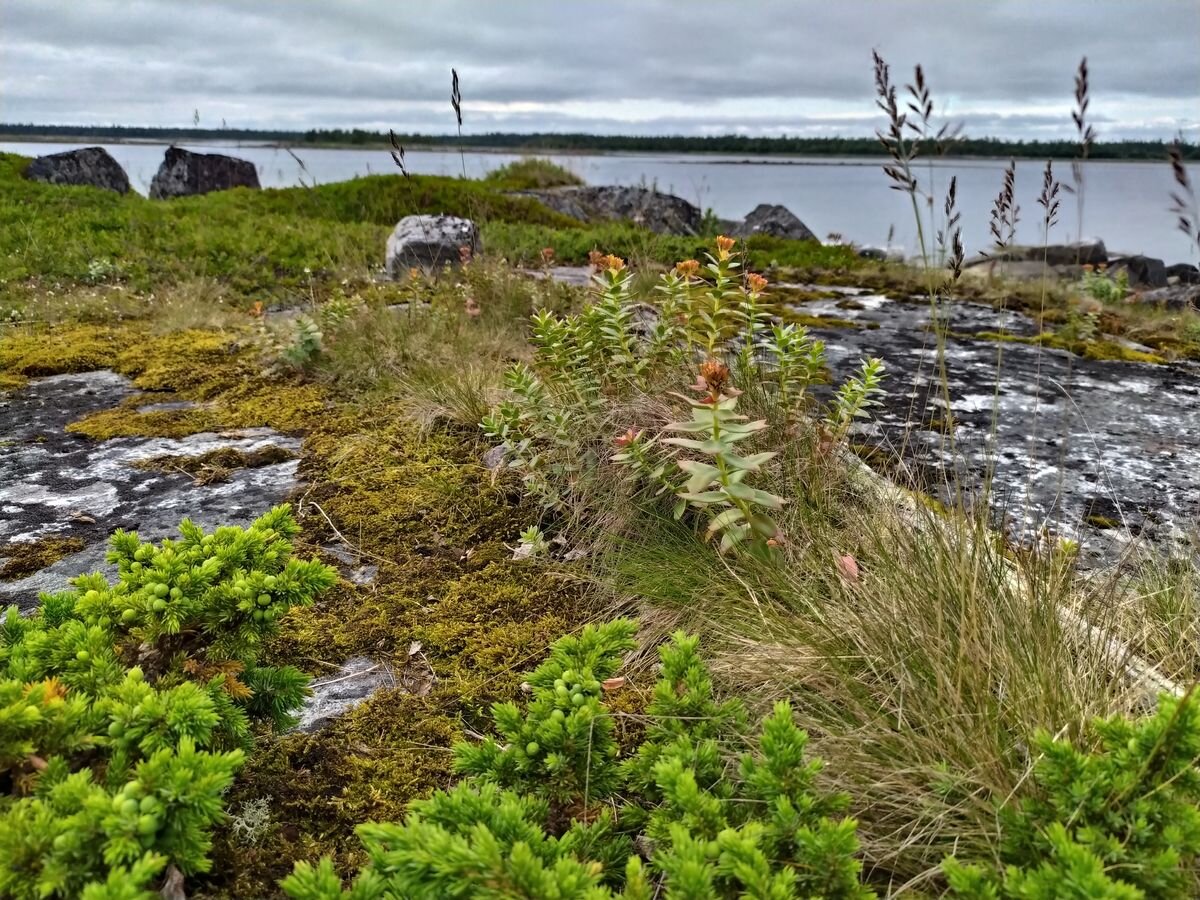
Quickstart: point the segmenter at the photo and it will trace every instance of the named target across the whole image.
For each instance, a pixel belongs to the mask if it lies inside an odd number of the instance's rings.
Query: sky
[[[1072,137],[1073,72],[1084,54],[1091,68],[1091,119],[1101,139],[1200,137],[1200,0],[619,0],[188,0],[0,0],[0,122],[190,126],[261,128],[361,128],[445,134],[455,129],[449,98],[451,66],[460,72],[465,131],[571,131],[630,134],[870,135],[881,121],[873,105],[872,49],[884,55],[901,85],[918,62],[924,65],[939,115],[963,124],[965,135],[1031,139]]]

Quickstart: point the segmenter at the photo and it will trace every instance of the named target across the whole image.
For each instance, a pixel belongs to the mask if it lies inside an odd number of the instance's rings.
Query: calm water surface
[[[909,197],[891,190],[878,161],[821,158],[642,154],[544,154],[592,184],[645,184],[682,197],[725,218],[740,218],[759,203],[780,203],[790,208],[819,235],[839,234],[858,243],[883,245],[892,229],[894,243],[913,253],[918,245]],[[1167,164],[1094,162],[1085,165],[1084,235],[1102,237],[1111,251],[1145,253],[1171,262],[1196,261],[1196,251],[1178,230],[1167,208],[1173,183]],[[255,162],[263,187],[283,187],[305,182],[330,183],[364,175],[396,172],[388,153],[380,150],[304,149],[291,153],[274,147],[219,144],[187,144],[188,149],[232,154]],[[949,160],[918,170],[927,185],[931,175],[937,194],[943,194],[952,175],[956,175],[964,238],[969,253],[987,248],[991,204],[1001,184],[1004,160]],[[463,167],[473,179],[520,156],[501,153],[410,150],[405,157],[409,170],[416,174],[462,175]],[[1040,241],[1041,209],[1035,202],[1041,187],[1043,162],[1017,162],[1017,199],[1022,212],[1017,239],[1031,243]],[[164,154],[165,144],[103,144],[125,168],[136,189],[145,192]],[[1077,234],[1075,200],[1064,194],[1058,224],[1051,232],[1051,241],[1073,241]],[[0,150],[34,156],[69,149],[77,144],[0,143]],[[1070,182],[1070,163],[1055,163],[1058,178]],[[1193,183],[1200,183],[1200,165],[1192,165]]]

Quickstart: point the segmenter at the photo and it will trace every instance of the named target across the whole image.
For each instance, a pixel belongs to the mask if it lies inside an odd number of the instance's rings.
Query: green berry
[[[584,695],[578,692],[572,695],[571,700],[572,704],[577,707],[582,706],[585,700]]]
[[[170,595],[171,599],[176,600],[180,599],[183,595],[182,590],[178,587],[172,587],[170,590]]]
[[[258,595],[257,600],[258,605],[263,606],[268,606],[272,601],[272,597],[268,594],[264,593]]]
[[[169,592],[169,588],[167,584],[163,583],[159,583],[154,586],[154,594],[160,598],[165,598]]]
[[[539,752],[540,748],[538,743],[534,741],[530,741],[526,746],[526,753],[531,756],[535,755]]]
[[[158,830],[158,817],[148,814],[144,814],[139,816],[137,828],[139,834],[146,836],[153,834]]]
[[[119,721],[113,721],[108,728],[108,733],[111,738],[120,738],[124,732],[124,725]]]
[[[141,800],[139,805],[140,811],[144,814],[153,814],[161,809],[161,805],[157,799],[153,796],[147,796]]]
[[[138,814],[138,802],[132,798],[122,801],[121,814],[127,817],[131,817]]]
[[[87,662],[90,658],[90,653],[86,650],[79,650],[76,654],[76,660],[83,662]]]
[[[122,622],[128,623],[133,621],[137,615],[137,611],[133,608],[127,608],[122,612],[121,617]]]
[[[87,591],[84,595],[83,599],[89,602],[95,602],[100,599],[100,595],[98,591],[93,589]]]
[[[167,605],[168,605],[166,601],[160,598],[155,600],[152,605],[152,609],[157,612],[161,612],[167,609]]]

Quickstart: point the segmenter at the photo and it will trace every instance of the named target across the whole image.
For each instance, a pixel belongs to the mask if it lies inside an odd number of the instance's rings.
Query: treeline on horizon
[[[397,134],[398,141],[405,147],[450,146],[544,152],[563,151],[690,152],[803,155],[808,156],[883,156],[887,153],[877,139],[866,137],[758,137],[739,135],[703,136],[666,135],[662,136],[602,135],[579,133],[492,133],[459,135]],[[314,129],[303,131],[244,129],[171,128],[128,126],[69,126],[22,124],[0,124],[0,137],[23,138],[79,138],[121,140],[145,139],[170,141],[205,140],[272,142],[294,146],[366,146],[388,144],[388,134],[360,129]],[[1078,155],[1079,143],[1068,140],[1016,140],[996,138],[959,138],[948,148],[947,155],[958,157],[1010,157],[1026,159],[1073,159]],[[1097,141],[1089,149],[1089,158],[1115,160],[1162,160],[1170,143],[1160,140]],[[1200,144],[1181,143],[1184,159],[1200,160]]]

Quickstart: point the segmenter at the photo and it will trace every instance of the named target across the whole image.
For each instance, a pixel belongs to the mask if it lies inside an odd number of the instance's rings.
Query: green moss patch
[[[68,538],[51,536],[28,542],[12,542],[0,546],[0,581],[17,579],[37,572],[68,556],[81,551],[85,548],[85,544],[80,538]]]

